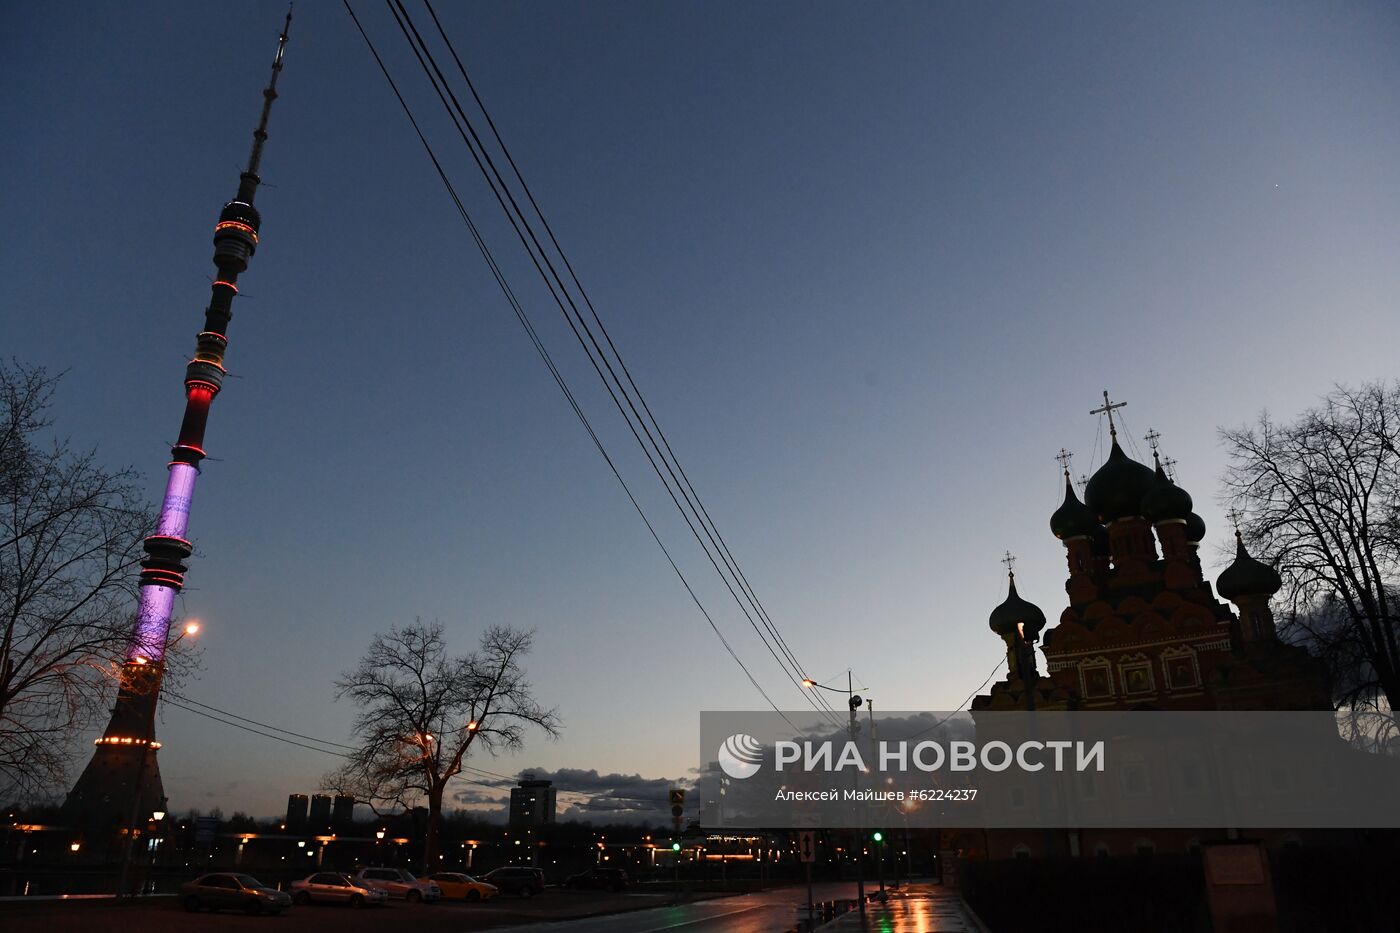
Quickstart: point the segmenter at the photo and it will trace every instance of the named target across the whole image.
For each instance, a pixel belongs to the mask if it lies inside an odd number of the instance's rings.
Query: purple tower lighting
[[[189,516],[200,463],[205,456],[204,437],[210,406],[222,387],[232,301],[238,292],[237,281],[257,247],[261,216],[252,204],[260,181],[258,172],[292,16],[289,10],[278,44],[249,159],[235,198],[224,205],[214,229],[214,262],[217,274],[193,358],[187,364],[185,378],[186,407],[178,438],[171,451],[167,484],[155,531],[142,542],[146,553],[139,579],[140,594],[132,635],[120,670],[119,689],[109,724],[96,743],[94,755],[65,801],[64,814],[69,823],[95,830],[140,829],[151,812],[163,808],[164,793],[155,752],[160,747],[154,736],[155,717],[175,599],[182,587],[193,545],[187,538]]]

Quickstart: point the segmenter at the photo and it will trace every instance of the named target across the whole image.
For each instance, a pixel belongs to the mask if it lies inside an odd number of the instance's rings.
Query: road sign
[[[669,802],[672,807],[683,807],[685,801],[686,791],[680,788],[671,788],[669,791]]]
[[[815,862],[815,833],[812,831],[802,831],[799,835],[799,852],[801,861],[807,863]]]

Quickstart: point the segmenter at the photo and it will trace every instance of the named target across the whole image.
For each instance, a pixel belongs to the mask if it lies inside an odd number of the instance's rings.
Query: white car
[[[442,893],[437,884],[429,880],[420,880],[406,870],[394,868],[363,868],[352,879],[359,885],[384,891],[391,898],[400,898],[410,902],[420,902],[431,903],[441,899]]]
[[[353,907],[384,904],[388,899],[388,893],[380,889],[367,887],[340,873],[332,872],[318,872],[304,879],[294,881],[289,885],[293,903],[302,905],[318,902],[348,904]]]

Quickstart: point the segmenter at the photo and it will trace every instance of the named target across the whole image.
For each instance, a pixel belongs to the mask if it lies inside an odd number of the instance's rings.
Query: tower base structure
[[[64,822],[87,838],[87,849],[94,858],[115,857],[127,831],[143,832],[153,813],[164,808],[164,792],[157,756],[160,743],[154,740],[154,715],[162,672],[160,665],[129,663],[123,666],[121,686],[108,726],[95,743],[95,752],[61,808]]]

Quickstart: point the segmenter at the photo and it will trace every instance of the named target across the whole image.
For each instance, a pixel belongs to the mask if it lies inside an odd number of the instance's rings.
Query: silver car
[[[430,880],[420,880],[411,873],[401,868],[362,868],[354,877],[354,881],[361,886],[382,890],[391,898],[401,898],[411,903],[420,901],[430,903],[441,899],[442,893],[438,885]]]
[[[303,905],[318,902],[348,904],[353,907],[383,904],[389,899],[386,891],[365,886],[343,874],[332,872],[319,872],[300,880],[293,881],[290,886],[292,902]]]

